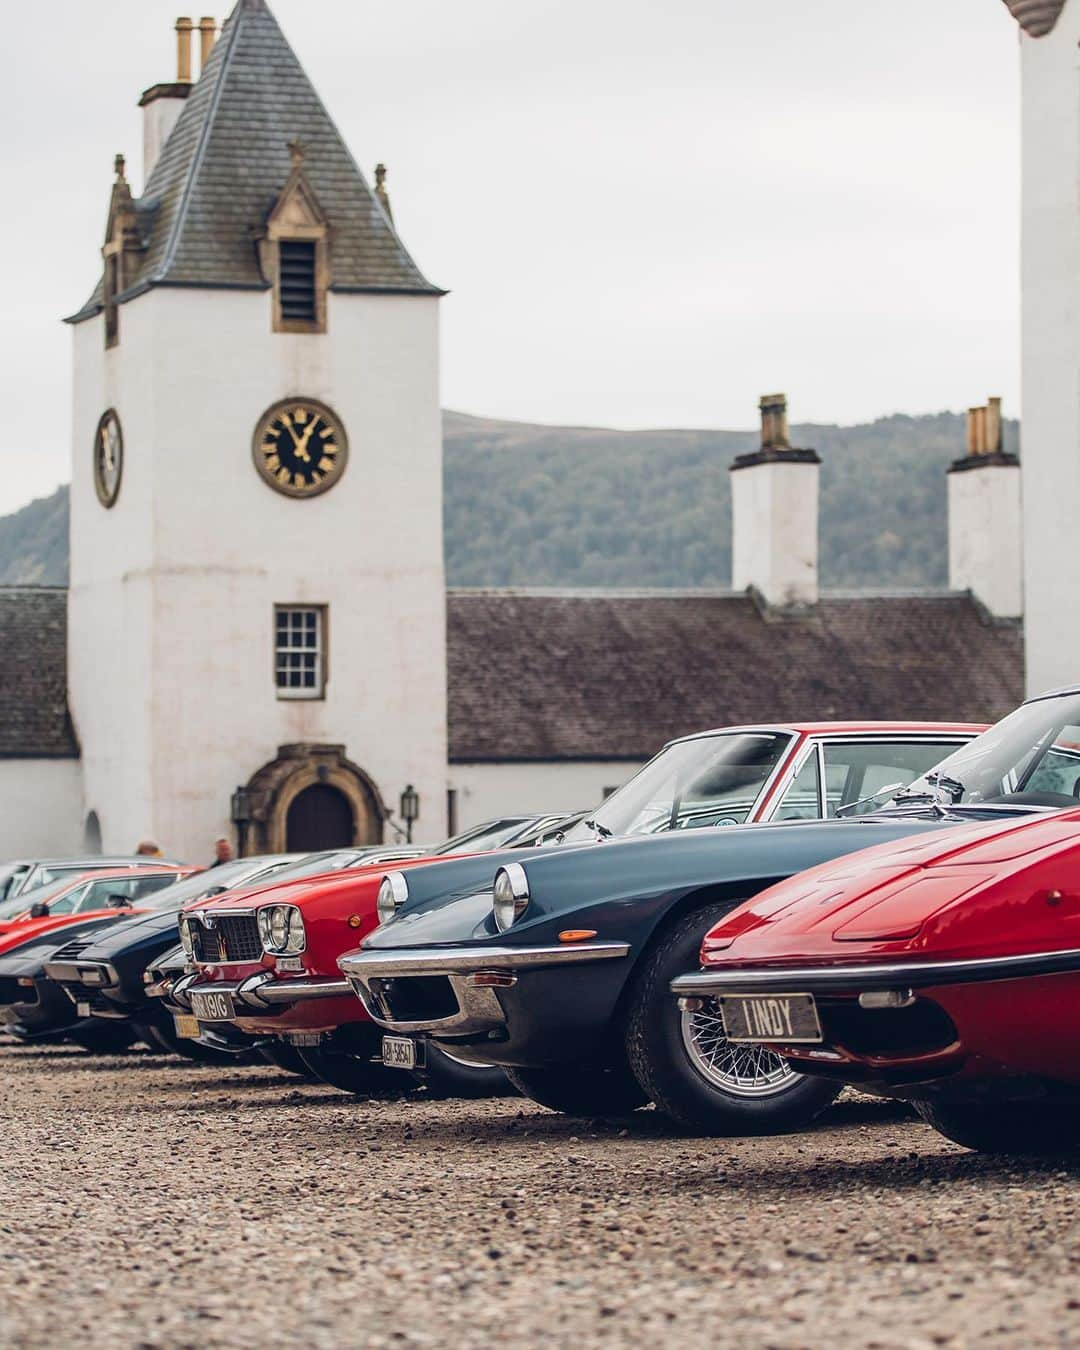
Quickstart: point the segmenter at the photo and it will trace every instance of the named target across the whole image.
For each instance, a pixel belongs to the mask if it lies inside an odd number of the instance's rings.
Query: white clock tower
[[[118,158],[105,240],[103,277],[90,301],[74,317],[74,413],[69,620],[69,699],[82,756],[86,829],[109,850],[127,850],[147,835],[178,856],[206,857],[216,836],[238,832],[246,852],[381,839],[386,816],[408,784],[420,794],[418,836],[431,840],[444,833],[447,777],[447,703],[437,289],[422,276],[394,229],[380,166],[374,190],[365,180],[264,1],[240,0],[219,36],[203,20],[201,75],[191,80],[191,21],[179,21],[179,79],[144,93],[146,182],[136,198]]]

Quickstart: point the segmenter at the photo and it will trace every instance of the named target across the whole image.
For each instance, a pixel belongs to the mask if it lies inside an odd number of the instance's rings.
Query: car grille
[[[200,920],[193,929],[193,942],[196,960],[208,963],[243,963],[261,960],[263,950],[254,916],[224,916],[217,919],[212,928],[206,928]]]

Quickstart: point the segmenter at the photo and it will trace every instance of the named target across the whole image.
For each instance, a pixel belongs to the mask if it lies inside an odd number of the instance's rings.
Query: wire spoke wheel
[[[681,1016],[682,1040],[688,1056],[697,1071],[713,1086],[742,1097],[760,1098],[776,1094],[790,1088],[801,1077],[787,1061],[764,1047],[730,1042],[726,1037],[724,1025],[718,1008],[711,1000],[703,1008],[683,1012]]]

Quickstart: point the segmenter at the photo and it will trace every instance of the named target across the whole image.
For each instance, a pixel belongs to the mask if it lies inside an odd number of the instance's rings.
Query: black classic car
[[[1031,701],[902,791],[847,792],[829,812],[848,819],[680,830],[654,838],[606,839],[600,847],[547,850],[518,860],[503,857],[492,881],[478,886],[475,869],[423,868],[387,878],[386,923],[339,964],[369,1011],[393,1041],[428,1037],[470,1062],[503,1065],[521,1092],[554,1109],[580,1114],[625,1113],[651,1100],[675,1120],[696,1130],[742,1133],[792,1128],[814,1117],[836,1095],[833,1083],[800,1075],[766,1048],[729,1043],[720,1016],[707,1005],[681,1009],[668,993],[672,978],[697,968],[702,936],[723,916],[759,891],[804,869],[878,843],[975,819],[1077,804],[1056,786],[1054,756],[1077,751],[1053,744],[1076,709],[1076,694]],[[662,794],[646,789],[663,755],[622,791],[649,805],[654,818],[676,821],[685,808],[706,819],[700,764],[674,776]],[[966,769],[978,763],[982,782],[991,759],[999,792],[973,801],[963,789]],[[783,792],[792,795],[812,756],[795,768]],[[870,796],[890,799],[888,808],[861,815]],[[817,791],[824,802],[828,785],[818,764]]]

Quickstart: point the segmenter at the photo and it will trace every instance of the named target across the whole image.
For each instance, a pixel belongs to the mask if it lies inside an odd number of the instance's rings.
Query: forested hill
[[[445,513],[448,584],[463,585],[726,587],[730,581],[730,492],[728,467],[735,455],[755,448],[755,433],[701,430],[622,431],[506,422],[447,412],[444,417],[446,453]],[[822,584],[866,588],[944,586],[946,579],[946,467],[965,450],[965,424],[962,415],[944,413],[919,417],[893,416],[860,426],[804,425],[793,427],[792,444],[816,448],[823,458],[821,510]],[[0,584],[66,584],[68,491],[64,488],[0,520]],[[1006,425],[1006,448],[1016,450],[1019,427]]]

